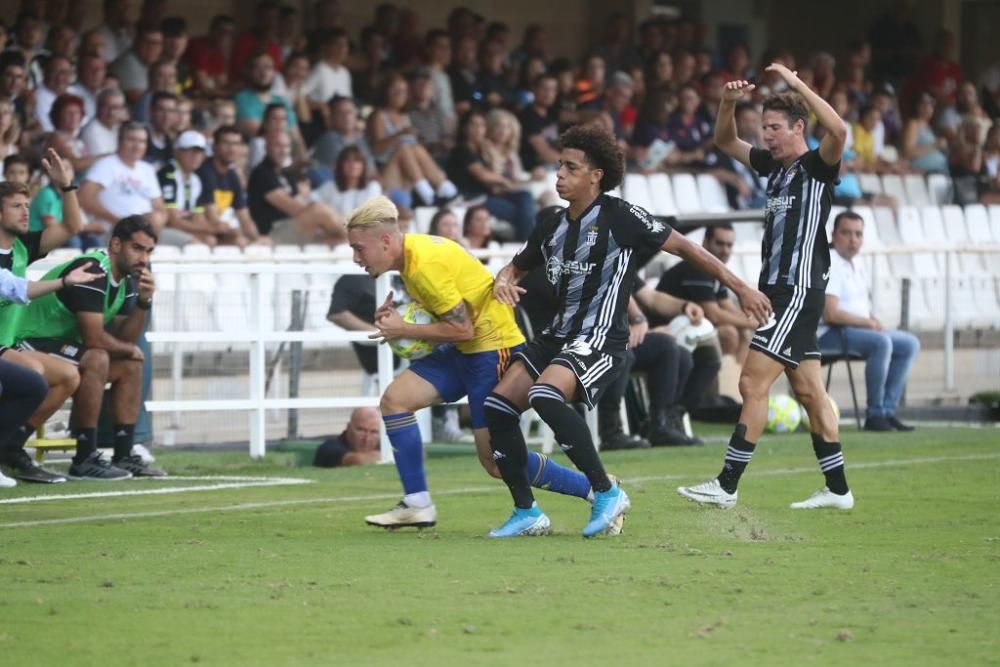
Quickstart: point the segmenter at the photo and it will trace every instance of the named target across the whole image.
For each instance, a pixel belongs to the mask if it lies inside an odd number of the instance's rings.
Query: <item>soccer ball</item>
[[[810,423],[808,415],[805,409],[801,409],[801,422],[806,430],[810,430]],[[840,410],[838,405],[832,396],[828,396],[832,408],[836,418],[839,423],[840,415]]]
[[[784,394],[769,398],[768,407],[768,420],[765,429],[770,433],[785,433],[794,432],[800,423],[802,416],[802,412],[798,403],[790,396]]]
[[[394,339],[388,343],[393,352],[402,359],[415,360],[429,355],[434,349],[435,343],[425,340],[406,338]],[[438,320],[434,315],[415,302],[411,301],[397,306],[397,311],[405,322],[415,324],[428,324]]]

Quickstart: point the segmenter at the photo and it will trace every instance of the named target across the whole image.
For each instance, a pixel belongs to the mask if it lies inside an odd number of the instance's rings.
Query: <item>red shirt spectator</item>
[[[254,27],[251,31],[241,34],[237,39],[232,52],[230,62],[230,82],[235,84],[248,78],[244,70],[253,57],[262,52],[270,55],[276,71],[281,71],[283,63],[282,52],[277,33],[280,13],[278,3],[271,0],[261,0],[256,7],[256,15]]]

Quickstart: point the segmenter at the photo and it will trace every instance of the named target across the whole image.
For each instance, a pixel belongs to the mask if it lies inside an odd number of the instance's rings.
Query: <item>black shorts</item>
[[[772,288],[763,291],[770,298],[774,313],[766,324],[755,331],[749,348],[757,350],[773,358],[788,367],[794,369],[805,359],[821,359],[817,338],[817,331],[825,303],[825,290],[794,287]]]
[[[80,365],[79,364],[86,350],[82,344],[74,343],[68,343],[55,339],[34,338],[24,340],[17,344],[17,348],[22,351],[31,351],[50,355],[76,365]]]
[[[579,399],[586,403],[590,409],[594,409],[603,392],[613,383],[624,364],[625,353],[610,353],[592,349],[581,341],[564,341],[543,337],[539,337],[528,343],[525,348],[513,354],[512,361],[520,359],[527,369],[532,378],[536,380],[549,364],[558,364],[569,368],[577,378],[579,390]]]

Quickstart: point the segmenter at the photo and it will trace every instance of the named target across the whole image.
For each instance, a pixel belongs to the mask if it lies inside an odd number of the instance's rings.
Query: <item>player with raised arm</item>
[[[525,245],[497,276],[493,292],[501,303],[516,304],[525,290],[516,283],[534,267],[543,266],[559,300],[552,323],[523,350],[514,353],[512,365],[485,402],[494,457],[513,498],[515,509],[506,523],[489,533],[495,537],[546,534],[551,522],[534,501],[527,472],[527,450],[519,424],[520,414],[530,406],[552,429],[561,448],[589,480],[595,494],[591,517],[582,534],[587,537],[606,533],[631,506],[627,494],[607,477],[585,421],[566,401],[583,401],[593,410],[606,387],[614,380],[629,339],[629,324],[626,311],[638,268],[661,249],[684,258],[737,293],[745,313],[760,322],[766,321],[771,309],[766,297],[741,281],[712,255],[642,209],[606,193],[622,182],[625,160],[612,134],[596,124],[571,127],[562,136],[556,190],[570,207],[546,209]]]
[[[512,353],[522,349],[524,341],[510,308],[493,298],[493,277],[481,262],[455,242],[437,236],[403,233],[398,226],[398,210],[388,198],[380,196],[368,201],[353,212],[348,223],[348,237],[356,263],[374,278],[389,270],[399,271],[408,295],[439,319],[426,325],[405,322],[393,306],[391,292],[375,314],[373,339],[385,341],[408,337],[440,343],[433,353],[415,361],[389,384],[382,395],[380,408],[404,491],[404,498],[388,512],[366,517],[367,524],[388,528],[434,526],[437,518],[424,471],[422,440],[414,412],[420,409],[468,396],[474,436],[481,465],[494,477],[500,477],[490,447],[483,402],[505,370]],[[534,452],[526,463],[533,484],[541,488],[590,500],[593,494],[587,478]]]
[[[765,99],[762,117],[766,149],[757,149],[737,137],[734,110],[738,101],[755,86],[741,79],[726,84],[716,123],[715,142],[721,150],[767,178],[767,202],[759,287],[770,298],[776,313],[754,333],[738,385],[744,403],[719,476],[704,483],[677,489],[680,494],[694,501],[729,508],[737,503],[737,486],[766,423],[769,389],[783,371],[810,418],[814,451],[827,485],[804,501],[791,504],[793,508],[852,508],[855,501],[847,485],[837,421],[821,379],[817,331],[825,300],[825,289],[829,276],[830,258],[825,229],[847,133],[846,125],[833,108],[785,66],[775,63],[765,69],[781,75],[791,90]],[[817,150],[808,150],[805,138],[810,109],[827,131]]]

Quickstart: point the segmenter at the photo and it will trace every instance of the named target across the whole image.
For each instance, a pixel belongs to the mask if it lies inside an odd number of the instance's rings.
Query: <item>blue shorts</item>
[[[511,348],[466,354],[449,344],[438,347],[432,354],[411,363],[409,369],[432,384],[445,402],[454,402],[468,395],[473,429],[486,428],[484,405],[485,398],[493,390],[505,371],[513,354],[523,349],[523,344]]]

